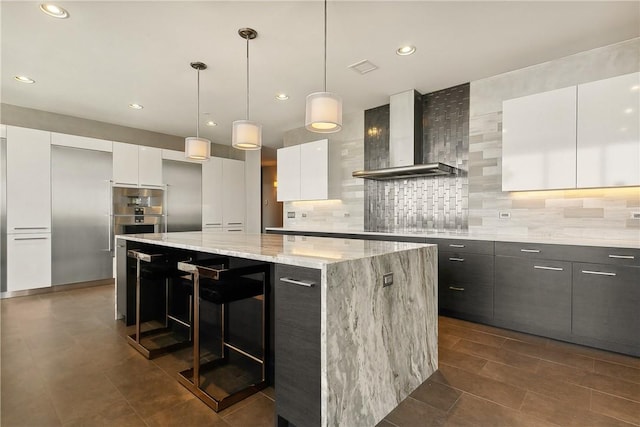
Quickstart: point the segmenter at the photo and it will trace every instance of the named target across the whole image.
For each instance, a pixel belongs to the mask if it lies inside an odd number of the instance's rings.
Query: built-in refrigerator
[[[202,231],[202,166],[198,163],[193,163],[170,160],[163,160],[163,180],[166,185],[165,196],[166,201],[165,206],[165,212],[168,232]],[[221,185],[221,183],[211,183],[211,185]]]
[[[111,227],[111,199],[112,153],[61,146],[51,146],[52,248],[52,285],[59,285],[107,279],[113,278]]]

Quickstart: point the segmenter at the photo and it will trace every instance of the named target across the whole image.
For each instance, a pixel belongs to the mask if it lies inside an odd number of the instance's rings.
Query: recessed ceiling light
[[[28,84],[32,84],[36,81],[26,76],[18,75],[13,77],[15,78],[14,79],[19,82]]]
[[[142,105],[136,103],[132,103],[128,105],[129,107],[130,108],[138,110],[140,110],[144,108]]]
[[[280,93],[275,96],[276,99],[282,101],[290,99],[288,98],[290,97],[286,94],[284,93]]]
[[[634,111],[633,108],[627,108],[623,111],[627,114],[630,114]]]
[[[57,18],[63,19],[69,17],[69,13],[63,8],[50,3],[44,3],[40,5],[40,9],[45,13],[50,16]]]
[[[413,54],[416,50],[415,46],[408,45],[406,46],[401,46],[401,47],[397,49],[396,53],[401,56],[407,56]]]
[[[207,125],[205,126],[209,126],[212,127],[217,126],[217,123],[212,120],[208,120],[205,124]]]
[[[640,85],[635,85],[631,87],[632,92],[633,91],[636,91],[640,90]]]

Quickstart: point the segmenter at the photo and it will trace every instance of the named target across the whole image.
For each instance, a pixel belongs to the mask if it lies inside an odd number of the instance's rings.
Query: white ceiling
[[[322,90],[322,69],[323,1],[211,1],[185,2],[145,1],[139,2],[67,1],[56,3],[69,11],[70,19],[54,19],[40,12],[38,2],[1,1],[1,100],[6,103],[181,136],[195,134],[196,75],[189,62],[202,61],[210,67],[201,73],[201,112],[211,113],[201,118],[201,134],[217,143],[230,144],[231,121],[245,118],[245,42],[237,33],[238,28],[250,26],[258,31],[259,37],[251,42],[251,118],[262,123],[264,145],[280,147],[283,131],[304,126],[305,97],[309,93]],[[422,94],[640,36],[640,1],[585,1],[554,2],[542,1],[524,2],[330,1],[328,5],[328,89],[343,96],[345,113],[371,108],[388,103],[389,95],[415,87]],[[367,58],[380,68],[362,76],[346,67]],[[402,58],[394,52],[402,44],[417,45],[416,54]],[[36,84],[21,84],[12,79],[19,74],[35,78]],[[287,102],[276,101],[273,95],[284,91],[291,97]],[[205,127],[203,123],[209,116],[219,124],[214,128]],[[126,106],[135,101],[146,108],[137,112]]]

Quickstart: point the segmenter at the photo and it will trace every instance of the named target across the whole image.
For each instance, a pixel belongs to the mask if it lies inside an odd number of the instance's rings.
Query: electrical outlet
[[[350,217],[350,213],[349,212],[345,212],[344,215],[344,217]]]
[[[383,287],[385,287],[389,286],[393,284],[393,273],[387,273],[383,275]]]
[[[509,212],[499,212],[499,218],[502,219],[510,219],[511,215],[511,213]]]
[[[307,213],[303,213],[300,215],[304,218],[308,217],[307,216]]]
[[[640,212],[632,212],[632,219],[640,219]]]
[[[291,212],[287,212],[287,218],[295,218],[295,211]]]

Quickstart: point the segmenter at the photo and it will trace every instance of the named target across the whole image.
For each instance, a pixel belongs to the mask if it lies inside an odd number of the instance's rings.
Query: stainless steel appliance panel
[[[6,256],[7,233],[6,232],[6,150],[6,138],[0,138],[0,292],[6,292],[7,288],[6,273],[7,269]]]
[[[51,154],[52,216],[52,285],[57,285],[96,280],[108,279],[113,276],[112,268],[111,217],[110,219],[112,159],[112,153],[58,146],[52,146]]]
[[[163,160],[163,181],[167,184],[166,197],[166,206],[167,232],[193,231],[200,231],[202,228],[202,166],[198,163],[192,163],[168,160]]]

